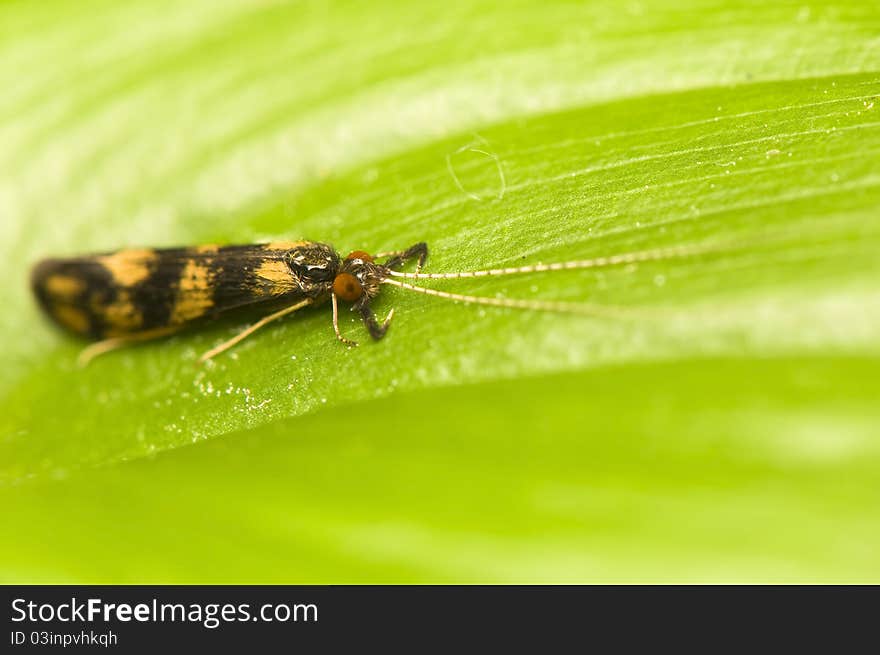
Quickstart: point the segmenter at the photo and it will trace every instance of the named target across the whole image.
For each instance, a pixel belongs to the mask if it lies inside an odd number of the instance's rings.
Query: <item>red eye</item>
[[[349,261],[355,259],[360,259],[366,262],[373,263],[373,258],[368,252],[357,250],[352,252],[346,256],[345,261]]]
[[[333,292],[340,298],[346,301],[352,302],[357,300],[363,295],[363,289],[359,281],[354,275],[347,273],[340,273],[335,278],[333,284]]]

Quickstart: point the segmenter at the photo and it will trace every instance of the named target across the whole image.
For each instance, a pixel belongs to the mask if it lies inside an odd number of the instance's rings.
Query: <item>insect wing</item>
[[[283,256],[301,242],[259,245],[157,249],[129,249],[101,255],[66,259],[47,259],[36,265],[32,274],[32,288],[41,306],[54,321],[71,332],[94,339],[134,335],[157,330],[181,327],[198,319],[211,318],[236,308],[281,300],[296,300],[301,291]]]

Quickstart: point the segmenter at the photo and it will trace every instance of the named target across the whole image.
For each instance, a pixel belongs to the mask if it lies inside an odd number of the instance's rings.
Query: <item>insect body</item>
[[[429,252],[425,243],[418,243],[405,250],[373,255],[357,250],[342,258],[331,245],[307,240],[254,245],[208,246],[162,249],[133,249],[98,255],[63,259],[46,259],[34,266],[31,288],[43,309],[52,320],[69,331],[96,342],[83,351],[80,360],[83,364],[97,355],[126,344],[168,335],[199,321],[210,320],[240,309],[260,307],[274,310],[232,338],[203,354],[202,361],[221,353],[270,322],[309,305],[331,301],[335,334],[342,343],[357,345],[340,334],[338,323],[338,299],[350,302],[360,314],[371,336],[378,341],[386,334],[394,310],[380,324],[369,305],[384,284],[429,295],[468,303],[517,308],[607,315],[609,310],[577,303],[485,297],[446,292],[393,279],[450,279],[590,268],[655,260],[710,251],[713,247],[683,246],[567,262],[452,273],[420,273]],[[394,269],[416,258],[417,272],[408,274]]]
[[[281,309],[264,318],[261,323],[202,357],[206,359],[233,345],[262,325],[300,308],[332,300],[336,333],[340,340],[353,344],[338,333],[337,298],[354,303],[374,340],[383,338],[390,318],[379,324],[370,307],[370,300],[378,294],[380,282],[388,275],[389,268],[417,257],[420,267],[427,256],[427,246],[421,242],[400,253],[389,253],[387,262],[378,265],[368,253],[357,251],[343,258],[328,244],[304,241],[256,245],[202,246],[187,248],[123,250],[101,255],[63,259],[47,259],[34,266],[31,286],[43,310],[60,326],[80,336],[99,341],[83,354],[86,359],[117,346],[171,334],[195,322],[213,319],[236,310],[254,306]]]

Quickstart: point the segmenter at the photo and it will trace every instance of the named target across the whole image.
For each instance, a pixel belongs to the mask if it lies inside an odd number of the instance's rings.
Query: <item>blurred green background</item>
[[[741,0],[455,3],[4,2],[0,7],[0,221],[5,302],[0,317],[0,582],[880,582],[880,218],[880,7],[870,2],[753,2]],[[28,267],[40,257],[144,246],[302,238],[329,241],[341,249],[392,250],[424,239],[433,248],[428,270],[447,271],[589,257],[676,245],[721,245],[710,255],[585,271],[431,285],[492,296],[576,300],[627,308],[618,316],[582,317],[465,306],[387,288],[377,309],[398,311],[387,339],[369,344],[359,320],[345,312],[342,329],[363,344],[349,351],[334,341],[328,308],[305,311],[262,332],[205,368],[196,356],[241,328],[240,320],[108,355],[81,371],[74,363],[81,344],[57,332],[38,313],[27,288]]]

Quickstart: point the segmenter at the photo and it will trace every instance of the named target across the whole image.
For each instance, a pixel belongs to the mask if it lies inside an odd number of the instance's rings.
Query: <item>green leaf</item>
[[[3,275],[7,281],[0,386],[0,580],[11,582],[294,582],[879,581],[880,426],[880,224],[879,11],[867,3],[765,3],[709,1],[680,3],[554,3],[368,4],[200,3],[89,3],[72,7],[13,2],[0,7],[0,195]],[[29,296],[27,270],[39,257],[143,246],[301,238],[332,242],[341,250],[391,251],[425,239],[431,247],[428,271],[460,271],[679,247],[706,248],[701,254],[577,271],[424,283],[458,293],[585,302],[601,309],[588,316],[469,306],[387,287],[376,310],[397,310],[387,339],[371,343],[355,316],[344,312],[343,331],[362,345],[348,350],[334,340],[328,307],[304,311],[261,331],[205,368],[197,356],[247,324],[236,320],[103,356],[83,370],[74,363],[82,345],[48,326]]]

